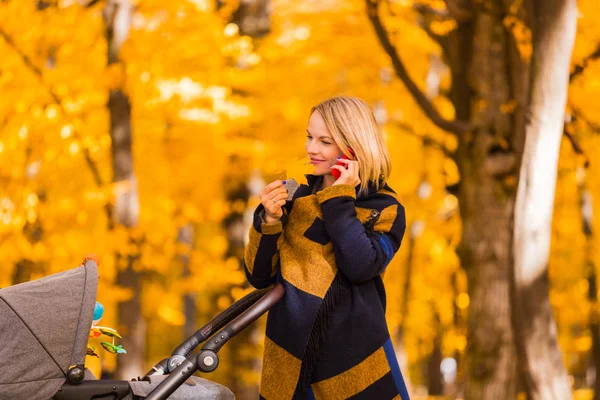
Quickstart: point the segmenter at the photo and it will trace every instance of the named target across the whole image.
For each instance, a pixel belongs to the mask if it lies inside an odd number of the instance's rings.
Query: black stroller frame
[[[158,386],[146,399],[151,400],[159,400],[168,398],[177,388],[198,370],[206,373],[214,371],[218,367],[219,359],[217,354],[224,344],[269,310],[280,300],[284,293],[284,287],[280,282],[271,288],[256,290],[233,304],[199,330],[175,349],[170,358],[159,362],[146,376],[165,374],[164,365],[168,367],[170,373],[169,377]],[[216,331],[222,328],[226,323],[227,326],[214,335],[210,342],[204,345],[196,356],[190,354],[199,344],[207,340]]]
[[[188,379],[197,371],[208,373],[214,371],[219,365],[218,352],[228,341],[274,306],[284,294],[284,286],[279,283],[269,288],[255,290],[233,304],[214,318],[175,348],[171,356],[162,360],[149,370],[144,377],[132,381],[116,380],[98,380],[88,379],[84,363],[85,349],[79,349],[77,343],[73,348],[73,354],[70,361],[61,365],[61,370],[52,381],[64,382],[52,396],[53,400],[80,400],[85,399],[110,400],[133,399],[161,400],[169,398]],[[88,260],[81,267],[38,280],[41,286],[43,280],[61,276],[75,276],[75,272],[84,272],[85,286],[90,286],[93,293],[89,294],[87,299],[82,300],[82,318],[77,324],[77,341],[82,342],[84,347],[91,322],[91,312],[84,303],[91,304],[89,297],[93,296],[95,302],[97,279],[97,266],[94,261]],[[6,395],[13,399],[23,398],[25,392],[13,390],[22,378],[23,372],[16,372],[4,380],[0,376],[0,399]],[[10,313],[18,313],[12,305],[15,299],[9,295],[15,293],[17,288],[25,283],[5,289],[0,289],[0,305],[6,304]],[[146,395],[139,397],[132,388],[133,385],[147,385],[144,389]],[[197,354],[192,354],[201,343],[205,343]],[[7,328],[0,320],[0,333]],[[29,378],[24,384],[29,384],[36,378]],[[158,383],[152,382],[155,377],[161,378]],[[45,398],[28,395],[28,398]],[[5,311],[0,307],[0,316]],[[38,339],[42,346],[46,349],[42,341]],[[27,326],[27,321],[23,320],[23,324]],[[4,349],[0,348],[0,356]],[[45,396],[39,392],[37,396]],[[62,364],[55,360],[56,365]],[[89,276],[95,276],[95,281]],[[10,292],[6,289],[15,289]],[[84,330],[85,336],[80,331]]]

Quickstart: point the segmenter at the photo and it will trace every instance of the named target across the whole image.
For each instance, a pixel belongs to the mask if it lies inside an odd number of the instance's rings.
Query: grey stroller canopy
[[[98,277],[97,265],[90,259],[83,266],[36,280],[0,289],[0,399],[49,399],[58,391],[65,382],[70,367],[74,365],[84,366],[89,331],[91,326],[97,291]]]

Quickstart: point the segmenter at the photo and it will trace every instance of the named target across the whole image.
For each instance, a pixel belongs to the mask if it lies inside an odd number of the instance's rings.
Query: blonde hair
[[[358,161],[361,181],[360,188],[360,193],[367,193],[369,183],[373,183],[377,190],[384,186],[391,172],[391,166],[390,157],[384,139],[369,105],[364,101],[355,97],[339,96],[325,100],[312,108],[310,115],[319,110],[329,132],[340,149],[350,158]],[[354,157],[350,156],[349,147],[354,151]]]

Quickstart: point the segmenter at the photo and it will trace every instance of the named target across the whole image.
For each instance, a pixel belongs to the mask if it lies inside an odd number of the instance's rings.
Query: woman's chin
[[[328,171],[323,171],[315,170],[313,173],[313,175],[318,176],[323,176],[332,175],[330,170]]]

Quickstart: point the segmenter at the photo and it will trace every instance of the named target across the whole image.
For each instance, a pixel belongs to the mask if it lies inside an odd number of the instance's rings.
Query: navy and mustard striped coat
[[[394,353],[385,319],[386,297],[381,275],[399,247],[405,230],[405,214],[396,194],[387,186],[357,197],[358,189],[347,185],[332,186],[316,192],[322,178],[308,175],[308,185],[299,186],[292,201],[287,201],[282,219],[274,223],[264,223],[262,217],[264,210],[262,206],[257,207],[244,256],[244,267],[249,282],[258,289],[278,281],[282,282],[286,290],[284,297],[268,314],[260,393],[261,399],[274,400],[305,399],[347,399],[408,400],[408,394]]]

